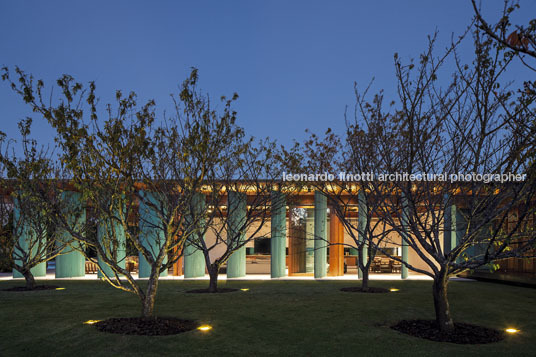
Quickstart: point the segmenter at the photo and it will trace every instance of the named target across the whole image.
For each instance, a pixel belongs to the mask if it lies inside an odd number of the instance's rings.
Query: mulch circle
[[[24,286],[20,286],[4,289],[1,291],[21,292],[28,291],[35,291],[50,290],[54,290],[58,288],[58,286],[52,285],[36,285],[33,289],[29,289]]]
[[[365,291],[363,291],[361,287],[346,287],[339,289],[344,292],[350,292],[369,293],[386,293],[390,292],[389,289],[387,289],[379,287],[370,287]]]
[[[209,290],[205,288],[206,289],[195,289],[186,291],[186,293],[226,293],[238,291],[240,289],[234,288],[218,288],[216,292],[209,292]]]
[[[454,323],[454,331],[448,334],[442,333],[437,327],[436,320],[402,320],[390,328],[406,334],[417,337],[439,342],[447,342],[459,344],[483,344],[497,342],[504,339],[504,333],[497,330],[480,326],[464,323]]]
[[[112,318],[98,322],[93,324],[99,331],[116,334],[131,335],[161,336],[178,334],[196,329],[197,325],[194,321],[188,320],[183,320],[176,318],[161,317],[153,318],[131,317],[129,318]]]

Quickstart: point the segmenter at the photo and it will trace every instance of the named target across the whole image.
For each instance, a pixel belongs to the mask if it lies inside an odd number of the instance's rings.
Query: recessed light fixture
[[[239,289],[242,291],[249,291],[249,288],[241,288],[243,289]]]
[[[89,320],[83,323],[86,324],[91,325],[99,322],[102,320]]]
[[[391,287],[390,292],[397,292],[400,290],[397,288],[392,288]]]
[[[197,329],[204,332],[208,331],[212,329],[212,326],[208,325],[202,325],[197,328]]]
[[[510,328],[505,329],[506,332],[510,334],[515,334],[521,331],[515,328],[510,327]]]
[[[63,287],[59,287],[54,290],[63,290],[67,289]]]

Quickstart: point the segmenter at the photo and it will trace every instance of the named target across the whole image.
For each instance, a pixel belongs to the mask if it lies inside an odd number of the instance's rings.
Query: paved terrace
[[[279,278],[271,278],[269,274],[249,274],[244,277],[238,278],[227,278],[226,274],[220,274],[218,278],[219,281],[224,281],[228,280],[233,281],[244,281],[275,280],[282,281],[311,280],[328,281],[332,280],[343,281],[356,281],[361,280],[354,274],[347,274],[343,276],[336,276],[332,277],[328,276],[320,279],[316,279],[312,276],[290,276]],[[98,280],[97,274],[87,274],[83,277],[65,278],[55,278],[54,270],[48,270],[46,277],[36,277],[35,280]],[[370,280],[393,281],[397,281],[402,280],[399,273],[395,273],[391,274],[387,273],[381,274],[370,274]],[[185,279],[184,276],[177,276],[169,275],[164,277],[160,277],[160,280],[209,280],[209,276],[207,275],[202,277]],[[411,274],[411,272],[406,280],[410,280],[431,281],[431,278],[422,274]],[[22,281],[25,279],[21,278],[13,279],[12,273],[0,273],[0,281],[17,280]],[[453,277],[450,280],[473,281],[472,279]],[[138,275],[133,273],[134,278],[138,279]]]

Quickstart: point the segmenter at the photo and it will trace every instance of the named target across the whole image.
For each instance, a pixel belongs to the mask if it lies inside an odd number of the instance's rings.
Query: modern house
[[[326,196],[318,192],[311,191],[302,193],[287,203],[283,194],[273,192],[268,218],[261,227],[253,225],[248,229],[256,231],[255,238],[233,253],[228,262],[225,271],[229,278],[237,278],[257,274],[268,274],[273,278],[280,278],[288,276],[309,276],[317,278],[360,274],[357,264],[358,255],[355,242],[345,229],[340,219],[329,205]],[[371,274],[393,274],[403,279],[407,278],[409,274],[417,274],[410,271],[393,257],[409,263],[415,267],[425,270],[430,269],[416,251],[404,244],[400,235],[390,232],[388,238],[383,240],[382,249],[388,256],[378,251],[370,269]],[[83,277],[87,273],[97,273],[96,264],[87,261],[82,254],[75,250],[55,258],[55,278],[70,278]],[[204,255],[188,246],[183,255],[168,273],[189,278],[203,277],[206,273]],[[443,249],[449,250],[452,245],[456,245],[456,240],[464,226],[460,224],[461,216],[452,205],[445,219],[441,242]],[[141,254],[137,257],[127,257],[126,252],[122,252],[125,264],[132,270],[137,270],[140,278],[149,277],[150,268]],[[502,266],[509,271],[535,273],[535,259],[516,259],[512,258]],[[140,203],[138,210],[139,227],[142,235],[146,228],[144,222],[151,213],[149,208]],[[353,220],[357,223],[360,219],[366,219],[356,204],[348,213],[348,219]],[[210,252],[211,259],[216,259],[226,248],[225,244],[217,245]],[[36,277],[47,275],[45,263],[33,269]],[[203,238],[209,246],[217,240],[209,229]],[[245,205],[229,214],[244,216]],[[18,271],[13,271],[13,277],[23,277]],[[97,228],[97,235],[102,228],[100,224]],[[102,269],[108,269],[105,265],[101,264]],[[150,245],[155,242],[146,242]]]

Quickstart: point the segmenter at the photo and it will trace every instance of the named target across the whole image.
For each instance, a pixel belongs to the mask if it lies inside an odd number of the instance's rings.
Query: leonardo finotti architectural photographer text
[[[398,173],[384,173],[364,172],[355,174],[351,173],[341,172],[336,175],[327,172],[321,173],[307,173],[295,174],[283,172],[282,179],[287,182],[295,181],[306,182],[343,181],[348,182],[371,181],[388,181],[399,182],[414,181],[418,182],[422,181],[455,182],[485,182],[483,183],[498,182],[502,183],[509,182],[521,182],[526,180],[526,174],[502,173],[503,174],[487,173],[456,173],[452,174],[444,173],[437,174],[427,173]]]

